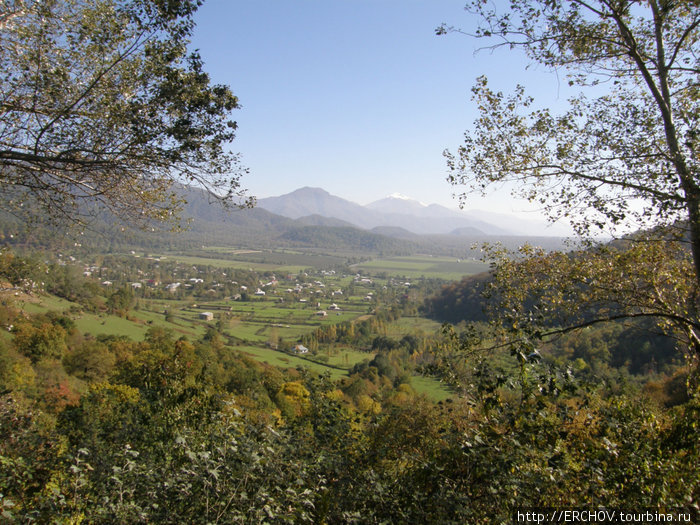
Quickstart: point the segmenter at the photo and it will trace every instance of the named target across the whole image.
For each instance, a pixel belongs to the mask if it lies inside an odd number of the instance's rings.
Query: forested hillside
[[[656,372],[672,373],[674,366],[683,363],[683,349],[672,335],[664,332],[657,322],[647,315],[618,317],[614,313],[620,310],[619,299],[610,293],[591,305],[581,302],[559,307],[550,304],[547,312],[545,296],[563,292],[557,283],[545,280],[539,285],[535,284],[537,278],[546,274],[543,265],[551,264],[559,254],[547,255],[542,251],[540,263],[520,273],[511,267],[513,273],[506,276],[502,267],[495,272],[466,277],[460,281],[444,285],[438,293],[426,299],[422,309],[427,316],[440,321],[463,325],[491,321],[498,324],[512,322],[514,311],[509,311],[508,304],[515,299],[532,325],[537,325],[539,341],[547,331],[554,335],[542,342],[539,351],[562,364],[575,362],[580,369],[595,370],[601,373],[610,367],[643,376]],[[597,249],[570,252],[563,257],[568,260],[587,259]],[[613,242],[613,250],[623,253],[628,252],[630,240]],[[573,315],[584,330],[569,330]],[[510,287],[507,291],[501,279],[507,279]],[[575,287],[580,285],[571,281],[570,286]],[[632,239],[640,238],[638,233]]]
[[[689,375],[675,349],[622,326],[561,339],[555,349],[521,361],[508,350],[474,351],[473,340],[494,338],[485,322],[450,330],[410,329],[415,313],[436,283],[406,294],[404,281],[377,287],[371,315],[326,323],[295,340],[283,342],[284,328],[272,328],[280,357],[291,360],[299,343],[310,350],[305,365],[275,367],[259,362],[241,342],[242,320],[229,324],[224,314],[191,335],[175,335],[185,327],[172,297],[163,316],[148,315],[149,304],[160,305],[173,293],[153,289],[152,272],[199,276],[186,292],[195,300],[213,302],[216,283],[225,277],[239,284],[215,292],[226,295],[260,282],[262,276],[243,270],[187,267],[163,260],[104,258],[99,275],[130,280],[137,275],[149,289],[107,286],[81,274],[81,264],[46,265],[47,254],[28,258],[5,251],[0,259],[1,281],[0,391],[2,512],[4,521],[175,522],[367,523],[384,522],[508,522],[517,508],[537,506],[676,507],[687,509],[698,489],[698,404],[688,389]],[[351,347],[367,355],[334,379],[315,365]],[[439,401],[416,392],[416,375],[439,378],[453,388],[450,396]],[[109,335],[119,316],[139,327],[140,337]],[[356,279],[343,286],[344,295],[364,294],[372,278]],[[49,292],[70,301],[61,308],[38,308]],[[78,328],[93,312],[107,320],[87,334]],[[313,284],[315,278],[298,275],[299,283]],[[256,301],[251,306],[258,311],[267,303]]]

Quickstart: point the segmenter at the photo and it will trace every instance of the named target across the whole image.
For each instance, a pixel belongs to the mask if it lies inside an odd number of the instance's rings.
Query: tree
[[[227,86],[212,85],[198,54],[187,50],[188,38],[194,27],[193,16],[202,0],[48,0],[8,0],[0,8],[0,181],[2,185],[3,209],[21,214],[31,208],[30,216],[41,210],[55,222],[82,223],[103,207],[125,221],[143,223],[153,220],[173,220],[182,203],[177,191],[177,183],[190,184],[206,189],[212,197],[225,203],[237,203],[244,193],[238,185],[242,171],[235,156],[225,151],[226,144],[234,138],[236,123],[229,118],[232,110],[238,107],[238,101]]]
[[[553,219],[568,218],[581,235],[620,224],[647,231],[625,256],[618,248],[542,262],[543,256],[522,266],[495,264],[504,277],[499,283],[513,286],[517,274],[524,287],[521,293],[501,287],[507,302],[520,299],[513,327],[531,323],[533,335],[542,333],[534,322],[563,323],[563,319],[543,314],[545,305],[528,302],[535,287],[548,288],[560,304],[578,305],[587,300],[589,317],[577,316],[571,328],[622,317],[654,316],[684,333],[684,339],[700,357],[700,181],[697,126],[700,115],[700,12],[697,1],[645,0],[561,0],[547,1],[511,0],[507,12],[499,13],[496,4],[475,0],[466,7],[482,21],[472,36],[488,40],[490,47],[522,48],[531,61],[567,74],[568,84],[582,92],[569,100],[569,108],[557,116],[548,108],[538,108],[520,85],[510,97],[490,89],[486,77],[479,78],[473,90],[480,115],[456,154],[446,152],[452,185],[468,187],[459,199],[464,203],[470,190],[486,192],[492,185],[515,184],[515,193],[542,204]],[[443,26],[436,31],[441,35],[455,29]],[[650,248],[657,241],[665,248]],[[569,283],[557,292],[556,285]]]
[[[696,275],[700,279],[700,191],[697,124],[700,117],[700,56],[700,12],[697,1],[645,0],[565,0],[545,1],[511,0],[507,13],[500,14],[494,4],[475,0],[466,7],[482,20],[474,35],[498,47],[522,48],[532,61],[567,74],[569,86],[590,91],[591,97],[581,94],[569,99],[569,109],[560,115],[533,106],[534,102],[519,85],[511,97],[489,89],[486,77],[479,78],[473,92],[480,114],[474,128],[456,154],[447,153],[450,183],[484,192],[494,185],[516,183],[515,192],[544,205],[554,218],[567,217],[581,233],[589,233],[592,228],[631,222],[635,226],[684,224],[689,235]],[[445,33],[453,29],[443,25],[436,32]],[[463,193],[460,200],[465,201],[469,192]]]
[[[13,345],[20,353],[30,358],[34,363],[43,358],[61,358],[66,350],[66,341],[67,333],[61,325],[44,322],[36,326],[27,322],[24,322],[17,325],[14,329],[14,334]]]
[[[671,337],[685,349],[696,365],[700,364],[700,325],[695,304],[696,283],[691,258],[676,242],[641,242],[641,237],[569,253],[551,252],[524,246],[515,254],[499,248],[489,248],[489,255],[494,261],[491,279],[485,288],[489,299],[485,306],[493,327],[509,342],[517,341],[516,352],[522,361],[543,342],[556,341],[564,334],[603,323],[620,322],[639,326],[643,322],[652,320],[652,332],[661,332]]]
[[[123,287],[111,294],[106,303],[107,306],[110,311],[121,316],[126,316],[127,311],[134,305],[134,296],[132,290],[127,287]]]

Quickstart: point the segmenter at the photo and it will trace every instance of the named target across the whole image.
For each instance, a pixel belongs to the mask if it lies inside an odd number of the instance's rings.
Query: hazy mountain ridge
[[[424,235],[443,234],[453,234],[458,235],[462,232],[468,232],[472,235],[522,235],[526,232],[489,222],[488,212],[462,212],[434,204],[427,205],[410,198],[395,194],[363,206],[333,195],[320,188],[304,187],[284,195],[259,199],[258,206],[273,213],[296,219],[310,215],[319,215],[342,220],[360,228],[371,230],[375,228],[392,228],[397,227],[414,234]]]
[[[343,208],[344,214],[364,220],[367,226],[363,228],[343,219],[310,213],[294,220],[261,207],[238,209],[224,208],[203,191],[194,187],[181,186],[176,190],[185,203],[181,223],[185,230],[176,233],[169,231],[168,225],[154,223],[152,228],[136,229],[128,227],[105,212],[83,232],[66,230],[37,222],[33,227],[0,211],[0,238],[12,245],[55,247],[59,244],[67,246],[77,243],[99,247],[107,251],[124,251],[130,249],[157,250],[189,250],[204,246],[231,246],[261,249],[292,248],[306,248],[353,251],[366,253],[379,252],[386,254],[430,253],[459,257],[478,256],[471,251],[472,244],[487,241],[518,245],[527,241],[551,248],[560,245],[561,238],[552,237],[536,238],[534,234],[518,236],[486,233],[475,226],[460,226],[448,217],[433,219],[449,224],[450,230],[441,234],[419,234],[409,230],[407,215],[386,214],[331,196],[323,190],[309,190],[316,195],[312,200],[319,209],[328,211],[328,202]],[[370,224],[380,216],[398,218],[399,225],[382,225],[369,228]],[[456,212],[437,206],[425,206],[429,214]],[[302,198],[286,199],[298,207]],[[429,224],[429,218],[412,218]],[[423,206],[415,201],[406,203],[410,206]],[[284,204],[285,199],[276,201]]]

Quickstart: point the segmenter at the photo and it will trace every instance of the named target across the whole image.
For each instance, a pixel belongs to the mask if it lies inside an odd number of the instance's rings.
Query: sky
[[[481,43],[461,34],[435,35],[435,30],[442,22],[466,30],[475,26],[462,0],[207,0],[198,13],[191,47],[198,49],[213,82],[227,84],[239,98],[242,107],[233,114],[240,128],[230,150],[239,153],[250,173],[241,182],[257,198],[284,194],[304,186],[320,187],[333,194],[363,205],[397,192],[426,203],[458,208],[455,191],[446,181],[447,171],[443,150],[456,150],[477,115],[469,92],[478,75],[487,74],[490,86],[509,92],[520,82],[540,101],[562,101],[562,84],[554,73],[531,66],[521,54],[507,50],[475,52]],[[526,202],[513,200],[507,191],[500,191],[484,200],[474,195],[465,208],[511,213],[525,212],[532,218],[538,214]]]

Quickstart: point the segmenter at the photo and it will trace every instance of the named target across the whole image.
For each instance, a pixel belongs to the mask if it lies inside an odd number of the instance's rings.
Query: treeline
[[[422,310],[426,316],[444,322],[457,323],[467,320],[475,322],[486,320],[484,292],[489,281],[489,274],[481,274],[474,276],[467,276],[460,281],[456,281],[443,286],[441,290],[432,296],[425,299]]]
[[[700,487],[696,469],[700,458],[697,399],[665,412],[625,392],[581,385],[564,373],[536,362],[526,364],[518,375],[502,377],[482,367],[473,375],[468,399],[436,404],[418,396],[391,371],[392,352],[410,349],[409,340],[396,345],[379,340],[377,357],[337,384],[302,370],[281,371],[253,361],[225,347],[213,329],[201,341],[176,340],[162,330],[152,329],[142,343],[118,338],[84,338],[60,317],[38,317],[26,321],[38,333],[18,332],[10,344],[2,343],[3,374],[0,402],[0,509],[4,522],[214,523],[495,523],[510,522],[513,511],[521,507],[670,508],[689,510]],[[50,386],[63,373],[70,381]]]
[[[291,241],[305,246],[316,247],[321,246],[325,248],[344,251],[355,250],[392,255],[409,255],[416,252],[417,248],[409,241],[392,238],[350,227],[301,226],[287,230],[280,238],[287,241]]]
[[[206,297],[210,299],[220,299],[232,296],[244,286],[252,288],[259,285],[260,279],[270,278],[273,272],[257,272],[235,268],[221,268],[204,265],[195,267],[172,260],[125,256],[109,255],[95,257],[92,264],[81,263],[69,256],[56,258],[36,252],[21,256],[10,250],[0,251],[0,282],[4,281],[17,288],[31,292],[47,292],[75,303],[75,307],[90,312],[109,312],[124,316],[131,307],[136,306],[139,299],[181,299],[189,297]],[[183,284],[175,289],[167,289],[166,285],[172,283]],[[138,289],[133,287],[132,283],[139,283]]]
[[[578,372],[593,376],[607,373],[611,368],[622,369],[636,375],[673,374],[676,368],[685,362],[674,339],[662,333],[651,318],[640,318],[615,321],[592,325],[583,330],[564,334],[542,345],[543,351],[560,365],[571,364],[577,368]],[[507,318],[508,312],[499,311],[498,298],[491,293],[489,273],[464,278],[463,280],[446,285],[434,295],[425,299],[421,309],[423,314],[433,319],[462,326],[475,323],[483,323],[490,319]],[[551,318],[557,319],[557,312],[547,312]],[[593,313],[583,311],[583,306],[580,315],[585,316]],[[556,321],[549,320],[549,326],[556,326]],[[529,300],[523,297],[523,302],[527,305]],[[604,304],[596,308],[605,308]]]

